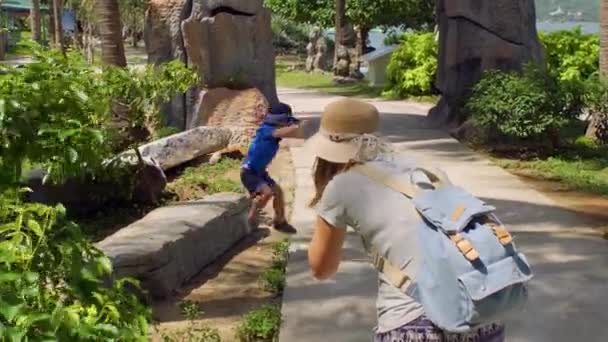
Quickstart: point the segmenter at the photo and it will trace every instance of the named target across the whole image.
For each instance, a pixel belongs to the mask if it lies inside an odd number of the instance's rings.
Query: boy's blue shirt
[[[257,130],[254,138],[249,148],[247,155],[242,163],[243,167],[249,168],[255,172],[260,174],[265,171],[267,167],[275,157],[278,151],[281,139],[273,136],[273,132],[277,129],[277,127],[263,123]]]

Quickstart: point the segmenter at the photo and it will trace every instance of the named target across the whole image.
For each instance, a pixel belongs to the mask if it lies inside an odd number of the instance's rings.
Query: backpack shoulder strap
[[[397,288],[405,292],[408,290],[413,283],[409,276],[397,266],[393,264],[387,259],[383,257],[377,252],[372,252],[371,256],[372,258],[372,262],[376,269],[387,277],[390,283]]]
[[[361,174],[378,183],[388,187],[403,194],[410,199],[414,198],[421,190],[413,184],[407,183],[375,167],[365,164],[359,164],[353,167],[353,170]],[[407,292],[413,284],[411,279],[400,267],[393,264],[379,253],[371,246],[366,246],[370,252],[373,264],[375,268],[386,276],[391,284],[403,292]],[[422,172],[426,175],[436,188],[450,184],[446,175],[438,175],[430,171],[428,168],[421,167],[414,169]]]
[[[413,198],[418,193],[418,189],[414,185],[403,182],[395,177],[387,173],[383,172],[377,168],[370,166],[366,164],[359,164],[355,166],[354,165],[353,170],[365,176],[379,184],[386,186],[390,188],[403,194],[409,198]]]
[[[411,199],[415,197],[420,192],[420,188],[412,184],[404,182],[396,177],[367,164],[357,164],[352,169],[378,183],[386,186],[405,195],[407,197]],[[424,173],[429,179],[435,188],[439,188],[451,184],[445,175],[432,172],[429,168],[422,167],[418,167],[412,170],[415,171],[419,171]]]

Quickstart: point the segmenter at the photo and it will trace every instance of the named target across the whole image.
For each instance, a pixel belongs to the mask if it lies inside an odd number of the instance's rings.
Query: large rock
[[[259,88],[271,104],[278,101],[275,82],[274,55],[270,22],[270,12],[262,7],[262,0],[150,0],[146,16],[144,32],[149,62],[157,64],[177,59],[189,65],[197,67],[201,74],[204,85],[210,88],[225,87],[240,89],[254,87]],[[185,94],[176,97],[162,109],[169,124],[180,129],[185,129],[193,114],[200,88],[195,88]]]
[[[271,104],[278,102],[275,83],[274,50],[272,43],[271,14],[269,10],[262,8],[262,0],[220,1],[214,1],[213,4],[223,6],[210,11],[211,6],[204,0],[195,0],[190,17],[183,22],[182,27],[184,44],[190,61],[198,67],[204,86],[209,88],[226,87],[237,89],[254,87],[259,89]]]
[[[228,146],[233,133],[230,129],[217,127],[197,127],[187,131],[175,134],[152,142],[139,147],[142,156],[154,159],[164,171],[199,157],[218,151]],[[125,154],[132,156],[136,153],[132,151],[126,151]]]
[[[187,18],[190,14],[190,10],[188,5],[193,0],[150,0],[146,14],[144,28],[144,39],[148,57],[148,63],[156,64],[160,64],[175,60],[179,60],[188,65],[188,58],[184,47],[181,30],[181,22]],[[175,96],[171,101],[163,106],[162,111],[168,124],[181,130],[185,128],[186,124],[186,118],[192,108],[194,99],[193,98],[197,93],[196,88],[187,93]]]
[[[247,196],[238,194],[216,194],[197,201],[183,203],[154,210],[142,219],[124,228],[100,242],[97,246],[112,260],[115,277],[133,277],[139,279],[146,290],[154,297],[167,297],[230,248],[241,239],[253,231],[247,220],[249,201]]]
[[[202,125],[206,125],[210,127],[229,127],[233,134],[229,145],[238,145],[243,146],[248,144],[250,140],[254,135],[257,128],[268,110],[269,103],[264,96],[258,89],[252,88],[244,90],[233,90],[226,88],[217,88],[201,92],[197,106],[196,115],[189,123],[189,127],[197,127]]]
[[[534,0],[505,0],[487,1],[465,0],[437,0],[437,15],[439,26],[439,60],[436,86],[442,95],[440,102],[429,114],[429,118],[438,124],[458,126],[466,118],[461,109],[464,101],[469,94],[471,86],[478,81],[483,71],[490,69],[511,70],[520,70],[524,63],[532,61],[542,61],[544,53],[537,36]]]
[[[333,48],[330,52],[326,37],[322,35],[322,30],[316,27],[309,33],[309,42],[306,48],[307,52],[307,57],[305,65],[305,69],[309,72],[316,71],[324,72],[330,70],[333,63]]]

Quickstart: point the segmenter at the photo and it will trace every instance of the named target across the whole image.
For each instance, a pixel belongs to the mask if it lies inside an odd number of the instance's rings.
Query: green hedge
[[[566,125],[579,115],[583,106],[583,98],[584,92],[579,83],[560,82],[554,75],[547,73],[534,65],[527,65],[523,74],[494,71],[485,72],[479,82],[473,87],[471,96],[466,105],[466,109],[472,114],[472,118],[477,125],[506,136],[521,139],[533,139],[542,138],[552,134],[558,129]]]
[[[387,68],[388,85],[385,94],[386,96],[403,98],[411,96],[417,96],[430,95],[437,68],[437,62],[438,50],[434,33],[406,33],[401,38],[401,43],[398,49],[392,54],[390,63]]]
[[[587,79],[598,71],[599,59],[599,40],[598,35],[592,34],[584,34],[579,27],[570,30],[566,30],[549,33],[539,33],[539,37],[545,49],[548,70],[557,76],[561,81],[582,81]]]

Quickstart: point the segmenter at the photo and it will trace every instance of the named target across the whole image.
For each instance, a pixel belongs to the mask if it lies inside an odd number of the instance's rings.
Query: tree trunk
[[[134,30],[133,29],[131,33],[132,43],[132,47],[137,48],[138,46],[139,39],[139,35],[138,31]]]
[[[335,31],[335,43],[334,66],[334,71],[338,61],[338,56],[339,46],[341,46],[342,39],[343,35],[343,29],[345,22],[345,8],[346,0],[336,0]]]
[[[600,39],[599,64],[600,76],[603,81],[608,81],[608,0],[600,0],[600,30],[599,35]],[[596,115],[592,117],[586,132],[586,136],[592,138],[596,138],[598,129],[602,125],[601,118]],[[605,115],[601,115],[601,117],[608,117]]]
[[[122,34],[122,26],[119,6],[117,0],[96,0],[96,11],[101,41],[102,55],[102,60],[104,64],[113,65],[121,67],[126,67],[127,65]]]
[[[41,41],[41,17],[40,4],[40,0],[31,0],[31,8],[30,15],[31,25],[30,23],[31,29],[32,39],[38,43],[42,42]]]
[[[49,18],[49,24],[47,28],[47,33],[50,46],[54,46],[55,44],[55,38],[54,29],[55,25],[54,10],[54,4],[52,0],[49,4],[50,13]]]
[[[356,43],[357,59],[356,63],[357,69],[358,71],[360,68],[361,58],[365,53],[367,47],[366,45],[369,31],[370,30],[365,27],[359,25],[355,27],[356,31],[356,39],[357,37]]]
[[[83,48],[85,52],[86,59],[89,64],[94,64],[94,50],[95,52],[94,41],[93,30],[90,23],[84,23],[83,34]]]
[[[54,39],[55,47],[65,53],[63,35],[62,18],[63,8],[61,0],[52,0],[53,6],[54,28]]]

